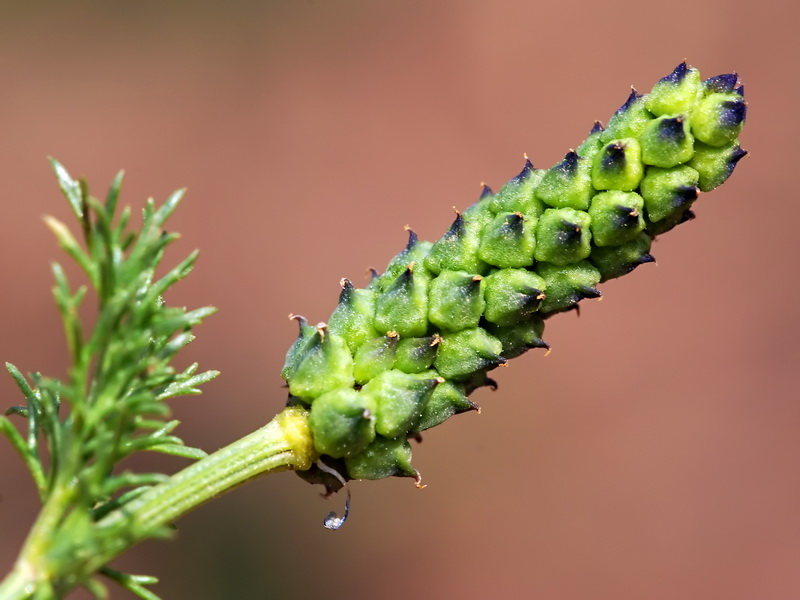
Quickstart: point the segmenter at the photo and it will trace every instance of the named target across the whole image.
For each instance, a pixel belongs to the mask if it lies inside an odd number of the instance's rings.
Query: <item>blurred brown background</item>
[[[484,413],[463,415],[426,436],[414,458],[429,487],[418,492],[408,479],[355,484],[352,519],[336,534],[322,528],[322,517],[343,498],[322,501],[317,490],[288,473],[256,481],[182,519],[176,541],[145,543],[117,561],[119,568],[160,575],[165,599],[361,598],[734,599],[800,597],[800,407],[798,403],[797,224],[797,9],[769,1],[614,2],[280,0],[256,2],[138,2],[0,3],[0,278],[3,282],[0,357],[27,371],[63,374],[66,354],[50,290],[49,261],[61,257],[41,215],[69,216],[44,157],[54,155],[101,194],[118,168],[127,169],[123,199],[138,209],[147,195],[162,200],[175,188],[189,186],[189,195],[171,224],[184,235],[171,257],[173,263],[197,246],[202,250],[198,269],[170,297],[171,302],[220,307],[183,359],[223,371],[203,396],[175,402],[180,436],[211,451],[254,429],[280,409],[285,398],[278,372],[295,332],[289,312],[324,321],[335,305],[342,275],[360,282],[366,266],[381,266],[404,245],[406,222],[427,240],[440,236],[452,219],[451,205],[463,208],[477,198],[481,180],[498,187],[521,168],[523,151],[541,168],[552,165],[623,102],[632,83],[644,92],[685,57],[706,76],[737,70],[746,84],[750,113],[742,144],[751,152],[728,184],[697,202],[698,219],[662,238],[653,250],[659,262],[604,286],[605,300],[551,320],[546,335],[554,353],[531,352],[498,374],[501,391],[476,394]],[[33,487],[5,439],[0,444],[0,571],[8,570],[36,511]],[[9,377],[0,377],[2,407],[20,402]]]

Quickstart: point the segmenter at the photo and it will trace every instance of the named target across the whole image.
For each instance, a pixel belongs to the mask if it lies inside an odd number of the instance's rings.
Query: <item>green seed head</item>
[[[578,262],[588,257],[591,251],[591,241],[590,216],[586,212],[567,208],[562,209],[548,209],[540,219],[536,231],[538,243],[535,252],[536,261],[548,262],[560,266]]]
[[[431,283],[429,293],[429,319],[432,324],[438,327],[443,331],[459,331],[464,329],[477,327],[485,308],[483,278],[479,275],[475,275],[459,271],[443,271]]]
[[[414,427],[411,433],[418,433],[442,423],[450,417],[465,411],[478,410],[478,406],[468,399],[463,384],[457,384],[450,382],[445,382],[435,388],[425,404],[420,419]]]
[[[357,455],[345,458],[345,464],[349,476],[353,479],[380,479],[393,476],[412,477],[419,480],[418,473],[411,464],[411,449],[408,441],[404,438],[389,439],[378,436],[371,445]]]
[[[666,168],[672,167],[690,160],[694,152],[694,139],[690,132],[687,119],[681,115],[676,116],[663,116],[653,120],[646,126],[640,140],[642,151],[642,162],[648,165]]]
[[[658,116],[673,114],[688,114],[701,90],[700,74],[698,70],[687,65],[685,61],[680,64],[669,74],[656,83],[652,90],[645,99],[645,106],[653,115]]]
[[[645,223],[643,216],[644,201],[640,195],[634,192],[608,191],[596,194],[592,201],[588,214],[591,220],[591,231],[594,244],[599,247],[620,245],[634,238],[644,229]]]
[[[375,291],[371,289],[356,289],[348,279],[342,279],[341,283],[342,289],[338,304],[331,317],[328,325],[331,332],[341,336],[346,340],[351,352],[355,352],[361,344],[379,334],[374,327],[375,303]]]
[[[582,261],[571,265],[561,266],[548,263],[539,263],[536,270],[545,282],[546,294],[540,309],[540,314],[547,315],[575,308],[581,299],[601,297],[601,293],[595,287],[599,282],[601,277],[599,272],[589,261]]]
[[[479,253],[480,258],[490,265],[503,268],[528,266],[534,264],[533,252],[536,244],[535,231],[536,218],[528,217],[516,211],[515,213],[500,213],[484,227],[481,238]]]
[[[374,338],[362,344],[356,352],[354,358],[354,376],[356,384],[363,385],[381,373],[394,367],[396,352],[398,344],[398,334],[391,330],[387,335]]]
[[[320,453],[336,458],[356,455],[366,449],[375,438],[375,403],[373,398],[366,394],[347,388],[339,388],[318,397],[314,402],[309,415],[309,425],[314,434],[315,449]]]
[[[424,241],[420,241],[414,231],[408,227],[406,227],[409,236],[407,244],[404,250],[391,259],[383,274],[378,277],[374,283],[380,291],[384,291],[390,287],[403,272],[407,270],[409,265],[413,263],[422,266],[424,260],[429,253],[432,246],[430,242]]]
[[[400,370],[406,373],[420,373],[429,369],[433,365],[441,338],[437,333],[436,335],[417,338],[408,338],[400,340],[397,347],[395,362],[395,367]]]
[[[499,192],[491,198],[488,204],[490,210],[494,213],[507,213],[520,212],[535,218],[541,213],[544,207],[534,194],[542,179],[544,173],[539,170],[535,170],[531,162],[526,157],[526,163],[519,175],[513,178],[503,186]]]
[[[353,359],[344,338],[328,331],[326,325],[320,324],[296,357],[288,380],[290,394],[309,402],[327,392],[340,388],[352,387],[355,383],[353,373]]]
[[[596,121],[585,141],[580,145],[578,147],[576,152],[580,156],[592,160],[594,155],[603,147],[602,138],[605,129],[600,121]]]
[[[306,348],[310,343],[311,339],[316,332],[316,328],[308,324],[307,320],[303,317],[299,315],[290,315],[289,318],[298,322],[299,326],[299,333],[298,337],[292,345],[287,353],[284,365],[281,371],[281,377],[287,381],[292,377],[296,370],[297,365],[301,357],[305,354]]]
[[[631,191],[637,188],[643,176],[643,167],[641,159],[641,150],[639,142],[632,138],[614,140],[608,143],[595,155],[592,172],[592,182],[595,189],[600,190],[612,190]]]
[[[699,142],[695,144],[695,153],[688,165],[697,171],[699,175],[699,187],[701,191],[708,192],[725,182],[732,173],[738,161],[747,155],[747,151],[743,150],[737,142],[721,147],[712,147]]]
[[[580,155],[574,151],[570,151],[562,161],[547,171],[536,189],[536,197],[549,206],[555,208],[571,208],[581,210],[586,210],[595,191],[592,185],[592,161]]]
[[[619,277],[630,272],[638,266],[645,263],[654,262],[654,258],[649,253],[652,241],[651,236],[641,231],[634,239],[617,246],[595,247],[593,250],[589,260],[600,274],[600,282]]]
[[[486,302],[485,317],[487,321],[502,326],[512,326],[533,316],[538,310],[544,297],[544,293],[546,285],[544,280],[534,272],[523,269],[502,269],[493,273],[486,278],[486,289],[485,294]]]
[[[474,328],[455,333],[443,335],[434,365],[435,369],[446,379],[458,381],[468,378],[478,371],[488,370],[506,362],[502,355],[502,345],[500,341],[488,333],[482,328]]]
[[[536,348],[549,348],[549,345],[541,338],[544,328],[544,322],[542,318],[534,317],[527,320],[523,320],[512,325],[503,326],[490,323],[486,327],[487,331],[501,342],[503,358],[510,359],[518,357],[528,350]]]
[[[747,106],[736,74],[722,75],[701,81],[698,71],[682,62],[645,96],[633,91],[605,128],[597,121],[586,140],[549,170],[536,170],[528,159],[521,172],[495,194],[485,185],[479,201],[457,214],[449,230],[435,243],[420,241],[410,229],[408,243],[363,290],[343,279],[341,296],[328,325],[312,326],[297,316],[301,332],[287,354],[282,376],[287,380],[291,401],[310,410],[309,420],[317,451],[325,457],[325,465],[345,469],[344,477],[373,479],[396,475],[420,478],[411,464],[409,440],[458,413],[478,408],[468,397],[481,386],[496,386],[487,373],[530,349],[549,347],[542,339],[545,321],[556,313],[578,308],[580,300],[599,297],[598,283],[624,275],[653,259],[650,250],[654,238],[691,219],[699,191],[707,192],[724,182],[744,155],[737,138],[745,119]]]
[[[469,217],[467,221],[461,213],[457,213],[455,220],[446,234],[432,245],[431,250],[424,260],[424,267],[434,274],[438,274],[444,270],[461,271],[483,274],[489,266],[477,256],[480,243],[479,231],[480,227],[475,226],[474,217]]]
[[[735,141],[743,127],[746,116],[747,105],[743,98],[736,93],[712,93],[699,101],[692,114],[692,130],[697,139],[710,146],[719,147],[728,145]]]
[[[397,277],[376,299],[375,326],[377,330],[385,334],[393,330],[401,336],[419,337],[426,335],[428,328],[428,296],[429,276],[424,273],[424,269],[420,269],[415,272],[415,263],[411,262]]]
[[[612,116],[605,131],[601,134],[600,139],[605,143],[621,138],[638,138],[653,116],[647,109],[645,99],[632,88],[627,100]]]
[[[683,214],[697,198],[699,175],[697,171],[688,166],[683,165],[668,169],[653,167],[648,168],[646,174],[641,183],[640,188],[648,218],[651,223],[657,223],[665,219]]]
[[[389,438],[407,435],[421,417],[426,402],[436,386],[445,381],[436,375],[426,376],[408,374],[398,370],[391,370],[383,372],[363,387],[360,393],[369,396],[375,404],[375,428],[380,435]]]

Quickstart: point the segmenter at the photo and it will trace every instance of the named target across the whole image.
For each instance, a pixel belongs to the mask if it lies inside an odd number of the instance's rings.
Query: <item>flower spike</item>
[[[486,373],[533,348],[550,349],[542,337],[546,320],[558,313],[578,309],[582,300],[602,298],[597,284],[627,274],[641,265],[656,261],[649,252],[654,238],[693,218],[697,196],[722,184],[746,154],[737,141],[748,111],[737,74],[724,74],[701,81],[699,71],[683,61],[644,95],[632,89],[625,103],[613,114],[606,128],[597,120],[585,140],[550,169],[536,169],[526,155],[523,169],[495,193],[484,183],[478,202],[457,214],[448,231],[434,243],[421,241],[410,228],[408,244],[364,290],[344,279],[342,293],[327,330],[314,328],[298,317],[301,335],[289,351],[284,372],[293,402],[307,407],[316,449],[328,461],[304,478],[330,485],[332,475],[340,480],[400,476],[421,480],[411,463],[411,440],[456,414],[479,408],[467,397],[481,386],[496,386]],[[341,525],[335,514],[327,523]],[[342,470],[331,474],[332,463]]]

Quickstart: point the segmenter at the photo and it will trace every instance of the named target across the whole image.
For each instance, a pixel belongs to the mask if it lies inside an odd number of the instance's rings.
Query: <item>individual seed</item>
[[[546,210],[540,219],[536,229],[537,246],[534,255],[536,260],[547,262],[561,266],[578,262],[588,257],[591,251],[591,218],[586,212],[568,208]]]

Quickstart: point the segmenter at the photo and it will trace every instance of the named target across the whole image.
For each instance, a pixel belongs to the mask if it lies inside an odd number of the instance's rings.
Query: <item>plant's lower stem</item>
[[[57,589],[65,591],[83,582],[108,562],[138,542],[158,534],[164,527],[204,503],[259,475],[291,469],[307,470],[316,458],[305,409],[287,408],[264,427],[195,463],[121,507],[111,512],[92,526],[92,540],[71,538],[68,531],[47,531],[46,536],[53,543],[48,546],[27,544],[14,569],[0,585],[0,599],[11,600],[36,597],[37,592],[47,581]],[[74,561],[64,562],[59,558],[65,556],[86,556],[77,566]],[[33,531],[41,530],[37,521]]]

